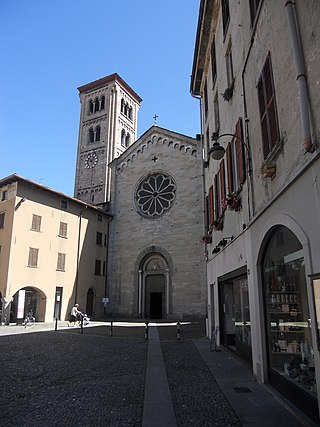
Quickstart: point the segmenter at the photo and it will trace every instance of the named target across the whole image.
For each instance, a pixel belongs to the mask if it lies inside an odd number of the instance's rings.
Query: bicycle
[[[35,322],[35,317],[33,316],[33,312],[31,311],[28,313],[27,313],[22,324],[26,328],[28,326],[32,326]]]

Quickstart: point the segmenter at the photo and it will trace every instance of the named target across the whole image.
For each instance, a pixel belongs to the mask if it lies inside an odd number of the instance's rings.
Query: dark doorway
[[[146,276],[145,300],[145,318],[159,319],[163,318],[165,314],[165,304],[164,306],[165,298],[165,276],[162,274],[150,274]]]
[[[90,288],[87,293],[86,308],[86,313],[88,316],[92,316],[93,315],[94,297],[94,292],[92,288]]]
[[[155,319],[161,319],[162,317],[162,292],[151,292],[150,295],[150,318]]]
[[[54,319],[58,319],[61,320],[61,314],[62,296],[63,288],[61,287],[56,287],[55,299],[54,312]]]

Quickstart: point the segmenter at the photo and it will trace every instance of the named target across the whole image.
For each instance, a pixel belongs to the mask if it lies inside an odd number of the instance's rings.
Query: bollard
[[[180,340],[180,322],[177,322],[177,339]]]
[[[145,331],[145,340],[148,340],[148,324],[150,323],[146,322]]]
[[[111,321],[110,324],[110,335],[112,338],[113,334],[113,321]]]
[[[81,334],[83,334],[83,315],[81,318],[81,325],[80,323],[81,330]]]
[[[58,319],[56,316],[55,321],[55,331],[57,331],[58,327],[57,328],[58,323]]]

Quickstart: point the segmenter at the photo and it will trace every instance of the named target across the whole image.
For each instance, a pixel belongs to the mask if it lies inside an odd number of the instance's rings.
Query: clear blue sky
[[[153,125],[153,115],[157,113],[159,126],[194,137],[199,131],[199,101],[190,96],[190,81],[200,0],[0,0],[0,44],[2,63],[0,70],[1,86],[0,121],[1,146],[0,157],[0,178],[15,173],[72,196],[73,192],[80,109],[77,87],[116,72],[128,83],[143,100],[138,117],[138,137]]]

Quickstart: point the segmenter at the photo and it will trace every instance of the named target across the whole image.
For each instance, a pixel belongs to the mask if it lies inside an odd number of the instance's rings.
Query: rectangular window
[[[209,130],[209,126],[206,132],[206,144],[207,156],[210,149],[210,139]]]
[[[61,200],[61,208],[63,209],[67,209],[68,205],[66,200]]]
[[[275,94],[270,53],[269,53],[264,65],[258,84],[258,96],[260,113],[261,129],[263,149],[264,159],[266,159],[268,155],[279,140],[279,133],[277,112]]]
[[[204,89],[204,99],[205,115],[205,120],[207,119],[208,109],[208,97],[207,88],[207,84],[206,82]]]
[[[1,214],[0,212],[0,229],[3,228],[4,228],[5,214],[3,211]]]
[[[214,113],[215,129],[215,133],[218,133],[220,128],[220,121],[219,108],[218,95],[217,93],[214,99]]]
[[[226,203],[226,197],[225,174],[225,167],[224,160],[221,160],[219,168],[218,174],[215,175],[214,180],[214,189],[215,195],[214,193],[215,199],[214,198],[215,211],[215,220],[217,221],[223,214],[227,206]]]
[[[101,260],[95,260],[95,273],[93,274],[98,275],[100,276],[101,274]]]
[[[59,231],[59,237],[67,237],[67,228],[68,224],[63,222],[60,222]]]
[[[233,63],[232,56],[232,45],[230,40],[227,50],[226,55],[226,61],[227,81],[227,86],[229,89],[233,87],[234,81]]]
[[[255,18],[256,17],[260,2],[260,0],[249,0],[250,8],[251,25],[253,25]]]
[[[222,13],[223,31],[223,32],[224,37],[227,31],[230,19],[229,2],[229,0],[223,0],[221,1],[222,7]]]
[[[209,222],[209,226],[213,226],[214,222],[214,202],[213,191],[213,187],[212,185],[209,189],[208,212],[209,210],[208,214]]]
[[[235,131],[236,138],[229,142],[226,150],[227,172],[228,194],[238,191],[245,180],[245,165],[243,145],[242,138],[243,140],[242,126],[242,122],[240,117],[236,126],[236,133]]]
[[[103,236],[101,232],[97,232],[96,235],[96,244],[98,245],[102,245],[102,236]]]
[[[32,219],[31,230],[35,231],[40,232],[41,228],[41,221],[42,217],[38,215],[33,214]]]
[[[212,77],[212,81],[213,87],[214,87],[216,79],[217,72],[216,61],[216,51],[215,44],[215,40],[214,38],[211,47],[211,61]]]
[[[107,275],[106,274],[106,261],[103,261],[103,276]]]
[[[4,201],[8,199],[8,190],[7,192],[6,190],[2,192],[1,202],[2,201]]]
[[[65,271],[65,264],[66,258],[66,254],[62,253],[58,253],[57,266],[57,270],[60,271]]]
[[[102,215],[100,214],[99,213],[97,218],[99,222],[102,222]]]
[[[28,267],[37,267],[38,265],[38,257],[39,249],[37,248],[31,248],[30,246],[29,250],[28,265]]]

